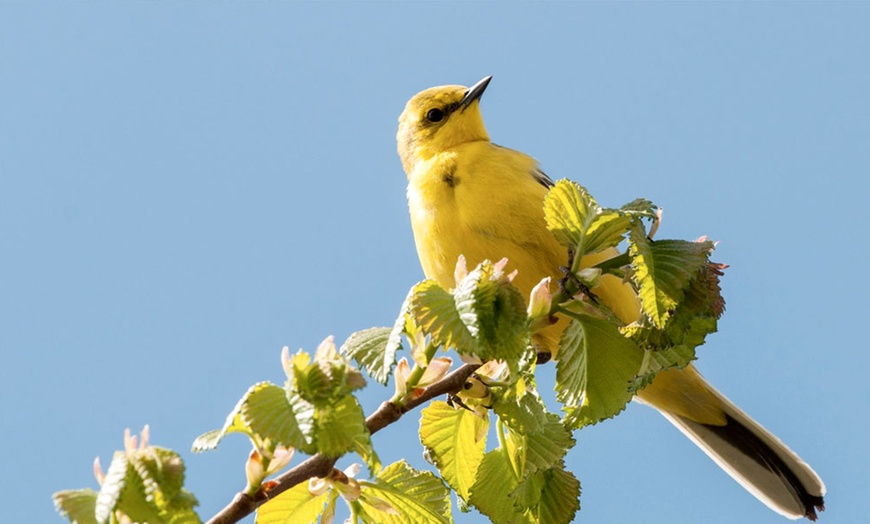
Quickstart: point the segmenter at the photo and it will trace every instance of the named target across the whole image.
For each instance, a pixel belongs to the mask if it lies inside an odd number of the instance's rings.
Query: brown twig
[[[327,457],[320,454],[316,454],[287,471],[270,482],[270,489],[265,493],[261,490],[255,498],[243,492],[238,493],[230,503],[210,519],[206,524],[229,524],[238,522],[271,498],[313,477],[327,477],[339,457]],[[399,420],[403,414],[431,399],[446,394],[460,391],[466,380],[479,366],[475,364],[465,364],[424,390],[420,395],[398,406],[390,402],[383,402],[377,410],[366,418],[366,425],[371,435]]]

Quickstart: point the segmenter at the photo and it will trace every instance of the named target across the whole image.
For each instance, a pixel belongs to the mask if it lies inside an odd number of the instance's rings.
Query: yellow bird
[[[531,156],[492,143],[483,123],[479,100],[492,78],[488,76],[470,88],[456,85],[433,87],[411,97],[400,117],[397,136],[398,152],[408,179],[407,197],[417,251],[425,275],[445,288],[453,287],[455,266],[459,255],[464,255],[470,268],[485,260],[509,259],[507,270],[519,269],[514,283],[527,297],[533,287],[545,277],[561,278],[568,254],[546,229],[542,203],[552,183]],[[649,386],[639,392],[636,399],[655,408],[761,502],[786,517],[816,519],[816,510],[823,510],[824,484],[814,470],[777,438],[711,386],[692,365],[684,369],[661,372]],[[640,316],[639,301],[631,286],[612,276],[605,276],[594,293],[627,324]],[[537,334],[533,341],[540,349],[554,354],[564,321]],[[587,266],[616,254],[612,251],[595,255],[599,260],[582,260]]]

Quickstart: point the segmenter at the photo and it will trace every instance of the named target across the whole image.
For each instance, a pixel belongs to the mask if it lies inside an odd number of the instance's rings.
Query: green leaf
[[[653,220],[657,218],[656,211],[656,206],[650,201],[644,198],[638,198],[624,205],[620,209],[620,211],[626,214],[633,215],[639,218],[648,218]]]
[[[197,504],[197,500],[184,490],[185,469],[182,459],[178,454],[171,450],[154,446],[150,446],[146,448],[137,450],[128,456],[129,463],[144,485],[146,498],[157,507],[163,517],[168,517],[167,510],[171,504],[175,510],[179,510],[186,506],[188,510]]]
[[[312,405],[294,393],[290,395],[285,389],[268,382],[260,382],[250,387],[229,414],[223,427],[219,430],[212,430],[201,435],[193,442],[193,452],[200,452],[215,449],[224,436],[231,433],[244,433],[253,439],[254,445],[259,446],[267,437],[273,445],[282,444],[289,447],[296,447],[306,452],[312,452],[311,439],[314,409]]]
[[[370,434],[365,424],[365,416],[361,407],[355,398],[351,396],[346,396],[329,408],[319,408],[315,416],[316,425],[317,451],[329,457],[339,457],[347,452],[354,451],[360,454],[366,461],[372,470],[379,469],[379,463],[371,444]]]
[[[517,363],[524,354],[528,346],[529,336],[525,299],[519,291],[501,274],[501,270],[489,261],[484,261],[468,274],[458,285],[454,293],[456,308],[461,320],[476,342],[473,352],[464,347],[456,347],[458,353],[467,355],[474,354],[484,360],[504,359],[515,372]]]
[[[353,333],[342,346],[340,351],[357,362],[369,375],[380,383],[386,385],[396,362],[396,351],[401,348],[401,331],[394,333],[394,328],[375,327]]]
[[[361,488],[360,498],[361,516],[368,521],[386,524],[412,524],[451,523],[450,492],[436,476],[429,472],[416,471],[403,460],[386,467],[371,481],[359,481]]]
[[[258,508],[255,520],[256,524],[315,524],[323,511],[328,497],[328,491],[315,497],[308,491],[308,482],[303,482],[278,495]]]
[[[601,208],[584,187],[574,182],[562,179],[558,181],[549,191],[545,199],[544,210],[547,227],[560,243],[572,249],[582,243],[587,229],[595,216]]]
[[[237,403],[226,419],[224,425],[221,429],[209,431],[197,437],[192,446],[192,451],[196,453],[212,450],[216,448],[225,435],[238,432],[252,435],[250,428],[242,421],[241,414],[242,407],[250,394],[263,384],[269,384],[264,382],[250,387]]]
[[[534,509],[539,504],[545,488],[545,477],[543,471],[539,471],[526,477],[510,495],[510,497],[513,501],[515,511],[525,513],[530,509]]]
[[[547,412],[545,407],[533,385],[532,379],[527,379],[523,377],[510,386],[503,388],[493,388],[494,393],[493,398],[492,409],[505,424],[513,431],[524,434],[536,433],[542,430],[547,422]]]
[[[478,469],[477,479],[471,488],[470,501],[479,511],[488,517],[494,524],[531,522],[531,520],[515,509],[513,502],[514,493],[519,484],[508,456],[501,447],[486,453]]]
[[[316,353],[314,359],[307,353],[301,350],[291,357],[289,382],[288,389],[293,389],[303,398],[316,406],[325,407],[365,385],[365,381],[357,370],[351,366],[349,361],[336,351],[330,337],[321,344]]]
[[[98,522],[108,522],[113,512],[117,509],[118,501],[125,484],[127,472],[127,458],[125,454],[119,451],[114,454],[112,461],[107,471],[96,501],[96,510],[95,515]]]
[[[469,490],[474,482],[476,473],[484,454],[489,420],[481,417],[469,410],[452,408],[444,401],[435,401],[422,410],[419,434],[422,443],[437,467],[443,479],[457,492],[458,496],[466,500],[469,496]]]
[[[96,503],[96,519],[102,523],[108,522],[115,511],[119,511],[128,516],[136,522],[145,522],[160,524],[164,522],[160,515],[157,507],[147,498],[145,482],[136,472],[124,452],[118,451],[114,455],[97,498]]]
[[[716,331],[718,319],[724,311],[724,305],[719,286],[719,278],[722,274],[723,265],[707,263],[700,269],[692,280],[683,300],[677,307],[672,317],[663,330],[657,329],[645,322],[636,323],[622,328],[623,334],[633,339],[639,346],[647,351],[634,388],[639,389],[651,382],[656,372],[673,367],[683,367],[695,358],[695,349],[704,343],[707,335]]]
[[[639,222],[641,218],[655,218],[655,207],[648,200],[638,199],[618,209],[601,208],[583,186],[568,180],[560,180],[550,190],[545,200],[544,210],[548,228],[562,244],[575,250],[578,256],[596,253],[610,247],[614,247],[620,243],[635,223]]]
[[[453,295],[442,288],[434,280],[426,280],[414,286],[410,299],[410,309],[416,324],[438,344],[448,348],[460,349],[468,353],[473,353],[477,347],[476,341],[460,317]]]
[[[639,226],[633,229],[629,238],[629,253],[632,260],[633,278],[638,288],[643,310],[656,328],[662,328],[669,322],[698,271],[707,264],[709,254],[713,247],[711,241],[693,242],[678,240],[665,240],[653,241],[649,240],[643,227]]]
[[[251,387],[243,398],[240,409],[241,422],[263,442],[268,439],[271,444],[304,449],[309,447],[311,439],[310,434],[304,433],[299,422],[306,423],[311,416],[312,408],[308,405],[297,405],[291,408],[285,388],[266,382],[261,382]]]
[[[79,490],[66,490],[57,492],[52,495],[53,500],[56,511],[63,517],[67,518],[71,524],[97,524],[95,513],[98,493],[91,489],[81,489]]]
[[[566,423],[575,428],[595,423],[618,414],[631,399],[630,385],[639,371],[644,353],[629,339],[623,336],[615,325],[608,321],[577,314],[562,335],[561,348],[558,355],[556,382],[557,399],[564,404],[563,409],[566,413]]]
[[[534,512],[538,523],[545,524],[559,524],[572,522],[580,506],[579,498],[580,494],[580,483],[572,473],[564,469],[564,463],[559,467],[554,467],[542,473],[544,486],[541,490],[541,498]]]
[[[539,471],[548,469],[560,463],[567,452],[575,443],[570,431],[562,423],[558,415],[549,413],[545,416],[547,421],[540,432],[523,434],[509,431],[507,435],[507,448],[514,457],[514,462],[518,467],[520,478],[523,479]]]

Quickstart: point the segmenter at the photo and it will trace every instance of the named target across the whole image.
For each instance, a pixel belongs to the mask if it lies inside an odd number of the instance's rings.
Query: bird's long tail
[[[773,510],[792,519],[806,517],[814,522],[817,517],[816,511],[824,510],[825,485],[815,471],[780,440],[741,410],[706,381],[693,367],[680,370],[670,370],[659,374],[654,382],[636,397],[639,401],[653,406],[688,437],[733,478],[757,498]]]

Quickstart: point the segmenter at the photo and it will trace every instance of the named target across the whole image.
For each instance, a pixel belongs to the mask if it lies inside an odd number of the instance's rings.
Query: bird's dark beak
[[[487,76],[468,89],[460,102],[460,106],[464,109],[468,107],[472,102],[480,98],[490,82],[493,76]]]

